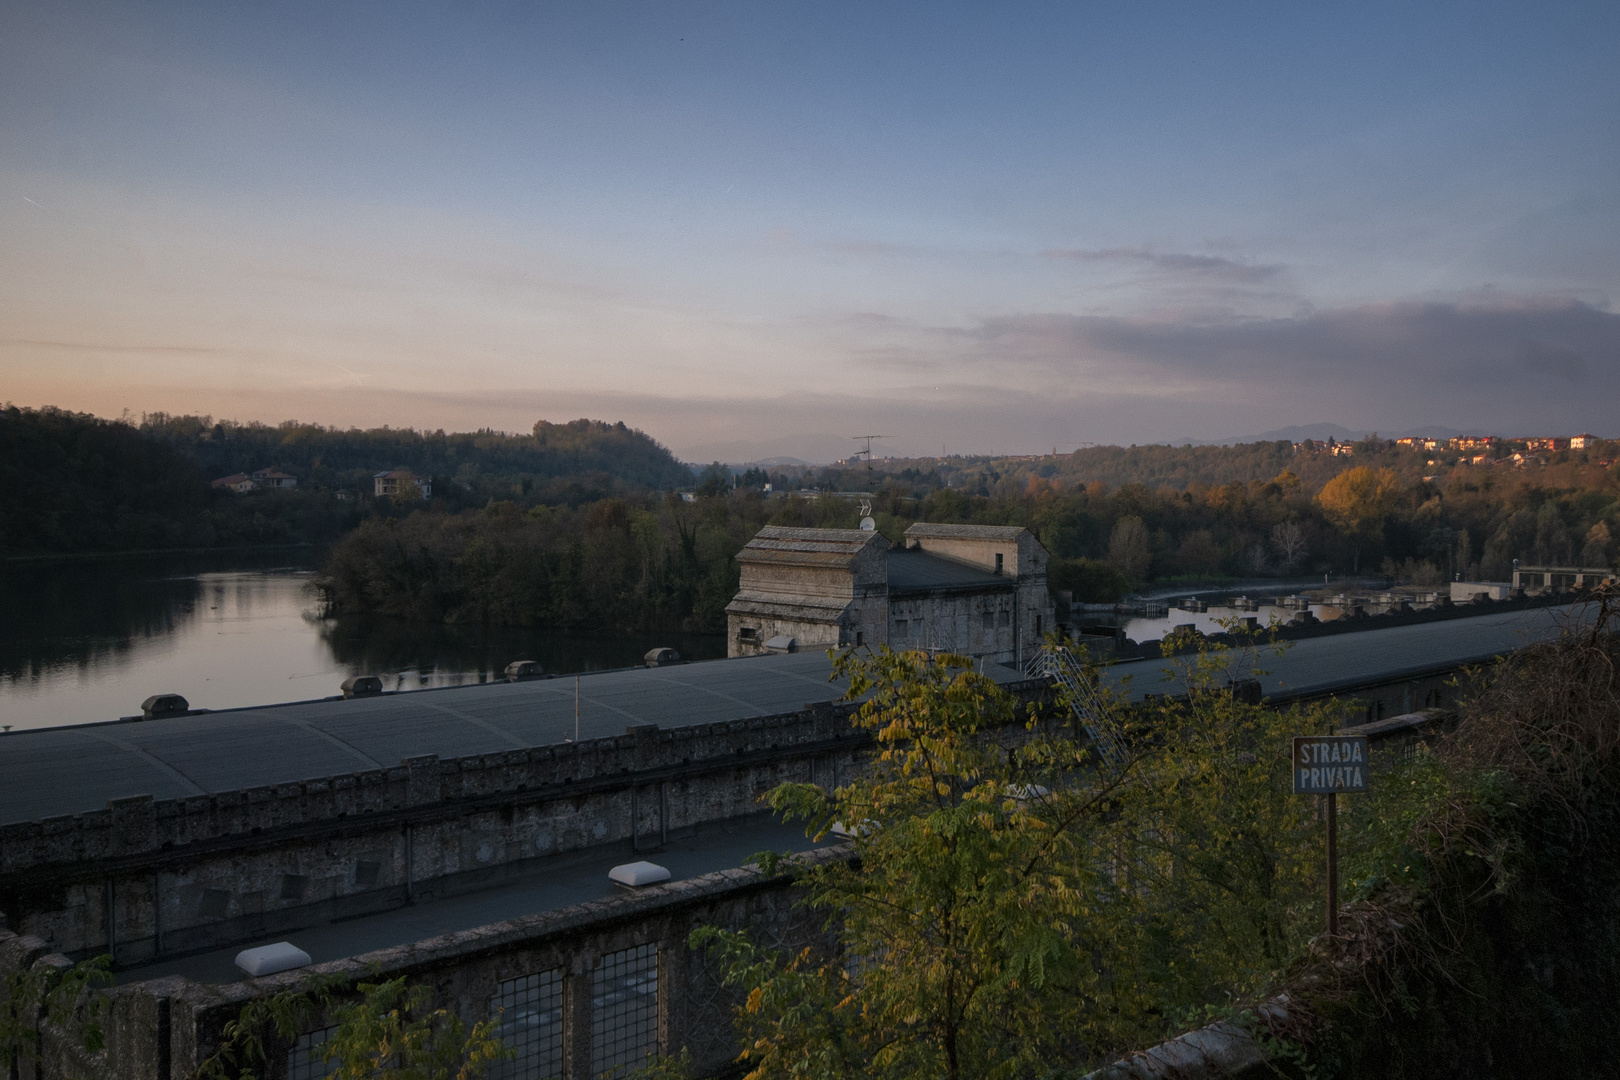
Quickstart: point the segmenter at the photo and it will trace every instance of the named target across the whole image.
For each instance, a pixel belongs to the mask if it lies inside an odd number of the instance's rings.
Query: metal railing
[[[1026,675],[1051,679],[1066,690],[1076,720],[1092,742],[1105,769],[1111,771],[1122,769],[1127,759],[1123,740],[1094,684],[1072,652],[1065,646],[1044,645],[1026,664]]]

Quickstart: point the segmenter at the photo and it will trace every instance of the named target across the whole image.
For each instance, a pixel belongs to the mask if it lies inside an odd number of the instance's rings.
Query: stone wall
[[[752,868],[725,871],[259,979],[211,987],[176,976],[122,985],[108,992],[107,1048],[87,1054],[76,1031],[50,1028],[43,1032],[44,1068],[26,1067],[17,1080],[49,1080],[69,1076],[94,1076],[117,1080],[179,1080],[190,1077],[219,1045],[224,1027],[250,999],[298,987],[310,973],[341,973],[366,981],[397,978],[433,987],[433,1006],[451,1009],[470,1024],[486,1017],[504,1001],[515,1023],[524,1007],[515,994],[539,984],[555,994],[561,1015],[541,1027],[540,1051],[554,1043],[566,1077],[583,1079],[601,1074],[601,1053],[611,1035],[592,1013],[612,1008],[602,977],[614,960],[636,949],[656,974],[656,992],[649,992],[644,978],[633,1003],[651,1023],[650,1049],[669,1053],[690,1050],[699,1076],[723,1071],[738,1052],[730,1020],[737,997],[722,985],[712,960],[686,947],[690,931],[703,924],[748,928],[760,941],[795,948],[818,941],[828,945],[819,916],[797,905],[799,895],[788,877],[768,879]],[[67,964],[37,938],[0,933],[0,976],[38,963]],[[272,1080],[283,1078],[296,1044],[271,1042]],[[849,857],[846,849],[829,849],[804,858],[818,860]]]
[[[0,828],[0,906],[13,928],[73,957],[109,951],[108,920],[115,926],[111,950],[120,964],[221,945],[403,904],[429,893],[473,887],[525,872],[545,856],[642,836],[655,843],[664,831],[756,813],[759,795],[787,779],[831,782],[856,763],[866,738],[849,725],[850,706],[822,705],[791,714],[661,731],[651,727],[622,736],[451,760],[415,758],[393,768],[228,793],[157,802],[145,795],[111,802],[106,810]]]

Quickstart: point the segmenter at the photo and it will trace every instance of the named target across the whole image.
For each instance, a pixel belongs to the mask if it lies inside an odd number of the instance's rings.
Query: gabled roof
[[[935,524],[918,522],[909,527],[904,535],[908,538],[923,537],[1013,541],[1028,530],[1020,526],[995,526],[973,525]]]
[[[847,567],[870,545],[878,545],[885,549],[889,546],[888,540],[876,531],[833,529],[793,528],[766,526],[736,556],[738,563],[751,564],[815,566],[832,568]]]

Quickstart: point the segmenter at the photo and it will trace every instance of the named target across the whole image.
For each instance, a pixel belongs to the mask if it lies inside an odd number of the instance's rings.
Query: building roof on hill
[[[908,527],[905,537],[919,537],[951,538],[997,540],[1012,541],[1028,530],[1021,526],[1004,526],[937,524],[919,522]]]
[[[793,528],[767,526],[754,536],[735,557],[739,563],[841,567],[848,566],[870,545],[890,546],[888,540],[875,531],[860,530]]]

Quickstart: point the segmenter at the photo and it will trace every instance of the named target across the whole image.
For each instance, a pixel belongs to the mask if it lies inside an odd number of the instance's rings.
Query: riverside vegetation
[[[1446,486],[1406,481],[1390,467],[1359,466],[1341,471],[1315,491],[1293,474],[1213,487],[1168,488],[1034,485],[1021,493],[981,495],[880,473],[871,502],[878,529],[894,540],[914,521],[1028,526],[1050,551],[1049,585],[1085,601],[1113,601],[1142,584],[1378,569],[1414,584],[1436,586],[1453,577],[1504,579],[1513,561],[1609,565],[1620,529],[1620,473],[1604,469],[1570,489],[1454,478]],[[331,610],[421,620],[619,628],[680,627],[693,630],[724,630],[724,606],[736,591],[739,571],[732,557],[761,526],[855,527],[859,516],[854,499],[776,497],[711,476],[690,503],[671,495],[629,494],[575,506],[505,500],[456,515],[433,509],[367,520],[333,547],[320,586]]]
[[[856,488],[869,491],[879,529],[896,539],[912,521],[1028,526],[1051,552],[1050,585],[1085,601],[1111,601],[1142,585],[1375,571],[1418,585],[1437,585],[1456,576],[1502,580],[1516,558],[1532,563],[1611,565],[1620,533],[1620,466],[1607,464],[1614,444],[1553,454],[1534,468],[1431,465],[1425,454],[1372,438],[1353,445],[1353,456],[1295,452],[1289,443],[1193,447],[1100,447],[1039,459],[960,458],[873,463],[874,469],[751,469],[739,475],[716,463],[695,474],[654,440],[623,425],[586,420],[536,426],[527,434],[339,430],[304,424],[246,425],[159,413],[131,422],[9,407],[0,411],[0,554],[17,555],[300,542],[332,544],[322,581],[323,598],[334,613],[428,621],[628,630],[719,630],[738,577],[734,553],[764,524],[854,527],[857,502],[824,494]],[[276,467],[299,476],[299,488],[238,495],[207,486],[214,475]],[[370,473],[400,464],[433,481],[433,499],[371,498]],[[821,498],[778,497],[784,487],[813,489]]]

